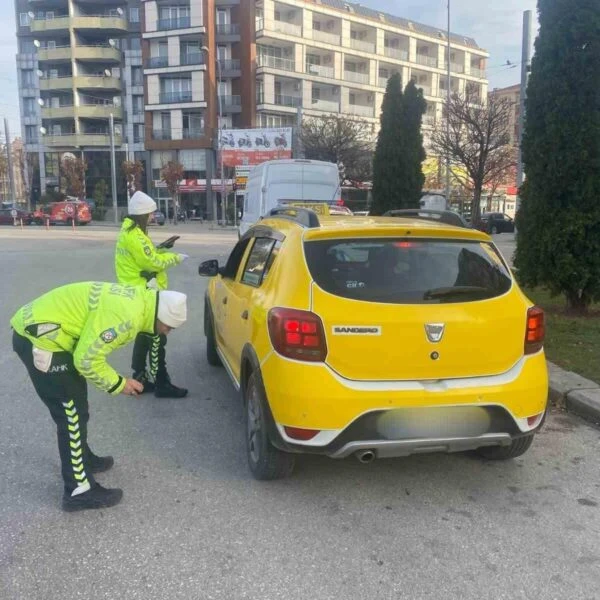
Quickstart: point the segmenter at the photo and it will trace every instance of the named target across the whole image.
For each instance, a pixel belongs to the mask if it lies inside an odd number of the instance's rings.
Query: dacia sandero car
[[[521,291],[506,263],[486,233],[417,219],[336,216],[320,217],[308,209],[279,208],[246,232],[222,267],[214,260],[203,262],[198,273],[211,277],[207,288],[204,318],[207,360],[212,365],[223,365],[241,394],[245,408],[248,463],[257,479],[276,479],[291,474],[297,453],[316,453],[339,459],[355,454],[362,462],[417,453],[476,450],[487,459],[510,459],[525,453],[545,419],[548,382],[544,350],[544,315]]]

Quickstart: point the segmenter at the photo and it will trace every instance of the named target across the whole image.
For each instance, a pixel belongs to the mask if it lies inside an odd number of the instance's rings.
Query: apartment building
[[[336,0],[260,0],[255,3],[257,84],[258,94],[256,122],[258,126],[282,126],[295,124],[299,106],[305,116],[316,116],[328,113],[342,113],[372,122],[376,129],[388,78],[395,73],[400,73],[404,85],[412,78],[423,91],[428,105],[423,125],[430,128],[441,118],[443,102],[447,93],[447,32],[384,13],[369,9],[355,3]],[[488,85],[485,77],[486,53],[469,37],[452,34],[450,42],[451,92],[462,92],[467,85],[475,86],[482,99],[486,98]]]
[[[21,106],[22,133],[27,153],[39,179],[31,187],[43,192],[60,188],[60,161],[64,151],[85,157],[88,164],[86,180],[87,195],[91,196],[95,185],[101,178],[110,184],[110,152],[109,121],[112,114],[115,124],[115,142],[118,152],[118,163],[125,159],[125,141],[129,140],[130,157],[144,158],[143,135],[135,136],[136,120],[143,125],[143,78],[141,59],[140,16],[139,0],[15,0],[18,43],[17,67]],[[124,196],[124,185],[119,188]]]
[[[504,88],[497,88],[492,90],[489,94],[500,99],[505,99],[511,103],[512,107],[509,126],[510,134],[510,144],[515,148],[519,146],[520,134],[520,113],[521,85],[519,84],[518,84]]]

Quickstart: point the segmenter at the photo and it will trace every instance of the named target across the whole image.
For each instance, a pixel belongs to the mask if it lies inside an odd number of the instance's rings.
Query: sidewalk
[[[584,378],[575,373],[564,370],[548,361],[549,373],[549,397],[550,401],[563,408],[596,424],[600,425],[600,386],[594,382]]]

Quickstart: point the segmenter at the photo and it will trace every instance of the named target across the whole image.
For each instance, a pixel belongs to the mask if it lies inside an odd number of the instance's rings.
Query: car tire
[[[519,457],[525,453],[530,447],[532,445],[535,434],[530,434],[514,439],[509,446],[502,446],[482,447],[477,450],[478,454],[487,459],[492,460],[507,460]]]
[[[213,322],[210,311],[210,307],[207,301],[205,304],[205,323],[206,351],[207,361],[209,365],[216,367],[220,367],[223,365],[217,350],[216,340]]]
[[[259,382],[259,376],[255,372],[250,375],[245,390],[246,424],[246,441],[248,464],[253,477],[258,480],[275,480],[289,477],[293,472],[295,461],[295,457],[274,447],[269,439],[267,429],[267,402]]]
[[[492,226],[490,231],[492,235],[498,234],[498,230],[497,226]]]

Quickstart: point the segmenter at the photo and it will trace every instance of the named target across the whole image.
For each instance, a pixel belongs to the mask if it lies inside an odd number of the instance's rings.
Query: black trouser
[[[145,333],[138,333],[134,345],[132,360],[132,369],[134,373],[141,373],[146,371],[146,364],[148,353],[150,356],[150,366],[149,370],[150,374],[156,383],[160,385],[166,381],[168,377],[166,366],[166,350],[167,336],[163,334],[159,335],[153,335]]]
[[[67,352],[54,352],[48,372],[42,372],[34,365],[33,346],[28,339],[14,332],[13,337],[13,349],[18,355],[26,367],[37,394],[48,408],[57,428],[58,445],[62,468],[62,475],[66,492],[70,493],[79,487],[82,492],[88,487],[92,487],[96,484],[93,475],[86,469],[91,452],[87,443],[87,426],[89,415],[86,379],[74,368],[72,355]]]

